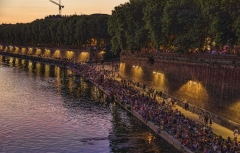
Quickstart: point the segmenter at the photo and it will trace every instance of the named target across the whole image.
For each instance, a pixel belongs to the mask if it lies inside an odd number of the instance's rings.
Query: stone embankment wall
[[[135,55],[129,54],[121,54],[120,75],[136,82],[143,83],[146,87],[155,89],[162,92],[170,97],[177,99],[179,105],[183,105],[187,101],[190,105],[190,110],[196,113],[202,113],[207,114],[216,122],[232,129],[236,126],[239,126],[240,120],[239,116],[240,112],[240,59],[235,55],[186,55],[161,53],[159,54],[145,54],[144,56],[140,54]],[[150,65],[149,60],[150,55],[154,58],[154,63]]]

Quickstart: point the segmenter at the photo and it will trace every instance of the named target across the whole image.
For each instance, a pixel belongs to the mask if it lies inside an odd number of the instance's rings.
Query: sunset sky
[[[36,19],[41,19],[49,15],[56,15],[59,13],[58,6],[52,3],[48,0],[0,0],[0,24],[5,23],[13,23],[11,24],[20,23],[28,23],[33,21]],[[115,6],[117,6],[126,2],[129,2],[129,0],[61,0],[62,5],[64,5],[64,8],[62,10],[62,15],[72,15],[76,13],[77,15],[84,14],[102,13],[107,14],[111,14],[111,13]],[[54,1],[58,3],[59,3],[59,0],[52,0]]]

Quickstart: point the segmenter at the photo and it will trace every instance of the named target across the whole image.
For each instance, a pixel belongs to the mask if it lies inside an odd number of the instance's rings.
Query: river
[[[107,103],[105,94],[89,83],[85,82],[80,78],[71,76],[72,71],[57,66],[30,61],[16,58],[0,56],[0,148],[0,152],[13,153],[13,152],[22,153],[45,153],[49,152],[54,153],[110,153],[108,152],[117,153],[173,153],[178,152],[172,146],[156,135],[134,117],[129,114],[115,103]]]

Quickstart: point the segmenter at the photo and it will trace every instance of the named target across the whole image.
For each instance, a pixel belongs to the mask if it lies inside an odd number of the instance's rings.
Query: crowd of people
[[[73,70],[82,75],[83,77],[90,78],[94,83],[99,85],[103,90],[107,91],[114,100],[119,102],[125,105],[130,105],[132,110],[137,112],[146,122],[150,121],[159,126],[159,133],[162,129],[167,131],[172,136],[180,141],[182,145],[190,149],[194,152],[215,153],[237,153],[240,149],[240,142],[237,141],[237,137],[234,139],[225,139],[220,136],[214,134],[211,128],[212,120],[211,123],[207,122],[202,122],[202,124],[199,124],[185,116],[177,109],[173,109],[171,104],[166,102],[166,99],[162,98],[161,101],[157,100],[155,96],[150,96],[144,92],[135,87],[137,86],[132,82],[125,79],[113,79],[110,70],[106,70],[100,67],[100,68],[93,65],[86,64],[84,65],[75,65]],[[234,133],[238,134],[238,131]]]

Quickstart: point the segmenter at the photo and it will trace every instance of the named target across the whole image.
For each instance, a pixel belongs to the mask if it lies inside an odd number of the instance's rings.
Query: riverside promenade
[[[186,152],[190,153],[193,152],[192,150],[182,145],[180,141],[166,131],[165,130],[161,130],[161,132],[159,132],[159,126],[158,126],[153,123],[149,121],[146,122],[142,117],[142,116],[138,114],[135,110],[130,110],[124,105],[118,102],[121,106],[123,106],[126,110],[130,112],[136,117],[140,120],[147,126],[157,134],[171,144],[177,149],[181,152]],[[213,121],[213,122],[211,126],[212,131],[216,137],[221,137],[226,140],[230,138],[232,141],[234,138],[233,131],[227,128],[220,125]],[[172,107],[173,110],[177,110],[181,112],[183,115],[196,123],[200,125],[204,124],[202,120],[199,119],[199,115],[193,113],[188,110],[187,110],[176,104]],[[111,67],[113,66],[109,64],[110,65],[104,65],[104,70],[106,70],[110,72],[111,74],[115,73],[119,73],[117,72],[112,72],[115,68]],[[141,87],[137,87],[135,86],[136,89],[143,93],[145,93],[145,89],[144,91]],[[114,75],[114,79],[120,81],[121,81],[121,78],[116,75]],[[96,69],[100,69],[103,67],[101,66],[97,66],[100,67]],[[160,98],[156,98],[161,101],[162,99]],[[109,93],[107,92],[105,93],[109,95]]]
[[[234,138],[233,131],[225,127],[220,125],[213,121],[213,123],[211,127],[214,133],[215,134],[220,136],[220,135],[225,139],[227,139],[229,136],[232,140]],[[176,104],[177,105],[173,105],[175,106],[171,108],[174,110],[176,110],[177,109],[185,115],[183,116],[186,116],[198,123],[200,124],[204,123],[203,122],[199,120],[199,115],[193,113],[188,110],[186,110],[180,106]],[[105,65],[104,68],[106,70],[111,71],[113,70],[111,65]],[[138,87],[135,87],[142,92],[145,92],[142,88]],[[114,78],[119,81],[121,81],[121,78],[119,77]]]

